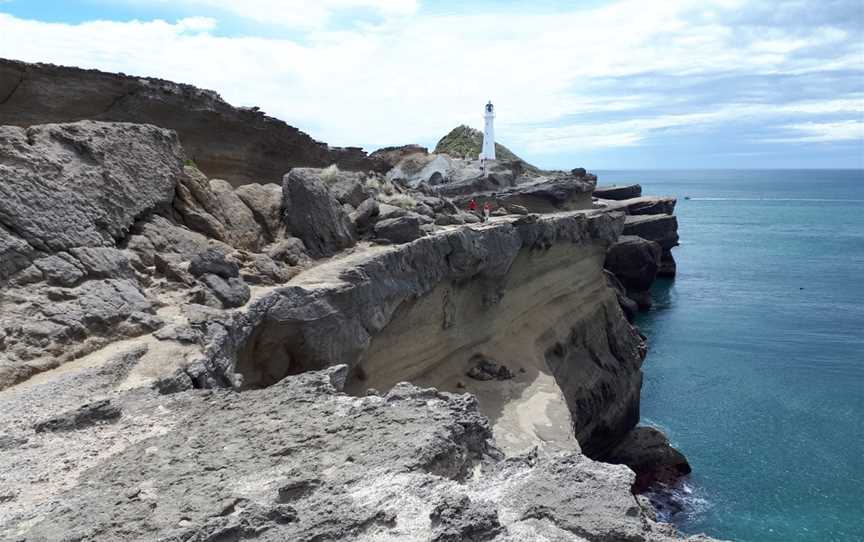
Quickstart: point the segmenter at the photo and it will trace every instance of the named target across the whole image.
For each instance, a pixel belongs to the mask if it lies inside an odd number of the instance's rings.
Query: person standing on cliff
[[[485,222],[489,220],[491,213],[491,205],[489,201],[486,201],[483,206],[483,221]]]
[[[477,205],[476,201],[472,198],[468,203],[467,208],[470,213],[474,213],[476,214],[477,209]]]

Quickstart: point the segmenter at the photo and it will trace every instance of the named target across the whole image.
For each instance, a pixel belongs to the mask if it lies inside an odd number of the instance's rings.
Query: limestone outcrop
[[[465,176],[461,181],[404,183],[391,173],[413,158],[428,165],[438,158],[414,147],[384,149],[372,159],[391,171],[347,171],[334,166],[285,168],[282,183],[233,185],[259,176],[260,155],[232,144],[208,148],[211,169],[230,172],[248,158],[249,167],[225,180],[187,162],[183,127],[198,129],[198,110],[177,121],[181,134],[151,125],[84,121],[67,124],[0,128],[0,445],[0,538],[18,540],[89,539],[230,540],[234,539],[359,540],[680,540],[671,527],[654,522],[651,505],[630,491],[667,473],[684,473],[682,458],[658,432],[637,426],[646,343],[624,315],[631,290],[645,286],[657,258],[678,243],[673,199],[647,198],[591,208],[596,177],[581,169],[564,172],[527,171],[517,162],[497,162],[485,176],[448,157]],[[62,100],[90,90],[96,103],[112,88],[130,91],[103,111],[181,117],[176,104],[198,104],[213,117],[217,142],[251,113],[263,132],[288,133],[254,111],[240,113],[209,93],[169,83],[44,66],[26,68],[6,100],[24,108],[19,117],[60,114],[60,110],[30,111],[52,91]],[[460,197],[495,203],[495,215],[482,224]],[[93,103],[69,104],[68,114],[87,114]],[[67,91],[49,80],[64,74],[71,80]],[[18,63],[0,63],[0,73],[17,73]]]
[[[371,159],[360,148],[333,148],[315,140],[303,132],[254,108],[234,108],[214,92],[163,80],[43,64],[31,64],[0,58],[0,125],[28,126],[51,123],[67,123],[82,120],[116,121],[151,124],[176,131],[190,160],[209,177],[225,179],[235,186],[252,182],[277,182],[292,167],[325,167],[334,163],[347,170],[381,170],[383,166]]]
[[[348,374],[345,366],[291,377],[265,389],[243,393],[220,390],[159,395],[155,390],[118,388],[141,361],[127,354],[98,367],[78,368],[0,395],[0,419],[4,428],[0,470],[4,475],[0,536],[3,540],[241,540],[464,540],[639,540],[662,542],[680,539],[670,526],[654,522],[649,504],[628,493],[636,477],[627,467],[594,462],[577,452],[536,452],[503,459],[491,440],[490,427],[471,396],[443,393],[402,384],[385,394],[354,397],[340,392]],[[47,417],[60,415],[94,393],[106,397],[93,420],[55,432],[33,431]]]

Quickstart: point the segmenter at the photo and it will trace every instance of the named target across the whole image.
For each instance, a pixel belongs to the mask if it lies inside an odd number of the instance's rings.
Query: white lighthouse
[[[495,151],[494,128],[494,107],[490,100],[485,106],[484,121],[485,119],[483,142],[482,149],[479,158],[482,161],[496,159]]]

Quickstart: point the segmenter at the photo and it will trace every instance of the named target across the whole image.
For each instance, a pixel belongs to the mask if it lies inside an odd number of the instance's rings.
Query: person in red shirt
[[[477,204],[475,200],[472,198],[468,203],[467,207],[469,212],[476,212],[477,208]]]

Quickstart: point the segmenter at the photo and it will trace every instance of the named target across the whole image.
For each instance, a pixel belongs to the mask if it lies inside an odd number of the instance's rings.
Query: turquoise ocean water
[[[599,171],[599,185],[639,182],[645,194],[676,196],[681,246],[673,250],[680,271],[676,280],[654,284],[655,307],[636,321],[650,340],[642,399],[642,423],[659,426],[688,457],[695,471],[685,487],[687,509],[671,518],[683,531],[748,542],[864,541],[864,171],[822,170],[800,171],[727,171]]]

